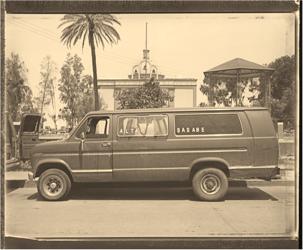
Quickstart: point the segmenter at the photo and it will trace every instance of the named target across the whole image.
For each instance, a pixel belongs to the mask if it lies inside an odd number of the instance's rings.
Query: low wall
[[[294,156],[295,154],[295,144],[294,140],[291,140],[279,139],[279,150],[280,158],[283,157],[290,156]]]

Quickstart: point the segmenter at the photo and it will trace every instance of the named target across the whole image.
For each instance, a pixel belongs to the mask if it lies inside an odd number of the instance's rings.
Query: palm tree
[[[115,24],[121,25],[120,24],[116,17],[110,14],[67,14],[61,19],[62,23],[58,27],[66,26],[62,31],[61,37],[61,41],[70,48],[72,44],[74,46],[77,42],[77,41],[82,39],[82,50],[85,43],[86,38],[88,38],[89,45],[91,49],[92,60],[93,78],[94,94],[95,106],[95,110],[99,110],[99,99],[97,83],[97,77],[96,56],[95,45],[99,45],[101,42],[103,49],[105,45],[105,42],[110,44],[117,43],[120,38],[119,34],[113,26]]]

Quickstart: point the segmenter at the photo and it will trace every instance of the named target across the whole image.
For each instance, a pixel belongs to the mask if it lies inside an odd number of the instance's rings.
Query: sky
[[[121,26],[115,26],[122,39],[115,45],[106,45],[104,50],[101,46],[96,50],[98,79],[120,78],[125,79],[131,71],[133,65],[137,64],[142,58],[142,51],[145,46],[145,23],[148,22],[148,45],[151,61],[158,66],[160,72],[168,78],[178,77],[187,78],[197,78],[198,89],[203,80],[203,72],[224,62],[239,57],[263,65],[271,62],[278,57],[295,54],[295,15],[290,13],[283,14],[120,14],[115,15],[121,23]],[[63,15],[47,14],[7,14],[5,29],[5,48],[6,58],[12,52],[18,53],[28,69],[27,75],[28,83],[32,89],[34,96],[38,93],[38,84],[40,80],[40,65],[44,57],[50,55],[57,65],[57,79],[60,79],[60,70],[67,53],[78,54],[82,59],[85,74],[92,74],[90,49],[87,42],[83,50],[81,43],[69,49],[61,43],[60,38],[62,29],[58,27]],[[201,102],[203,96],[201,92],[197,90],[197,103]],[[59,99],[57,94],[57,106],[60,107]]]

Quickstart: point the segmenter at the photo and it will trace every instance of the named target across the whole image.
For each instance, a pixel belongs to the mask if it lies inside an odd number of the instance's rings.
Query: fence
[[[279,140],[279,152],[280,158],[290,157],[294,157],[295,155],[295,135],[294,131],[289,131],[286,133],[285,134],[284,126],[283,122],[279,122],[275,124],[277,128],[277,132]]]

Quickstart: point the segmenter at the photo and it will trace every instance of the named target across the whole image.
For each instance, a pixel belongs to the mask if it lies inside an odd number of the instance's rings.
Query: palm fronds
[[[89,38],[90,33],[92,34],[93,40],[97,47],[100,43],[104,47],[106,43],[111,44],[116,43],[120,40],[120,36],[116,29],[112,25],[116,24],[120,25],[120,22],[116,18],[116,17],[110,14],[67,14],[60,20],[62,21],[58,28],[64,27],[62,31],[61,37],[61,41],[68,47],[74,46],[78,41],[82,39],[82,49],[87,39],[91,47],[91,42]]]

